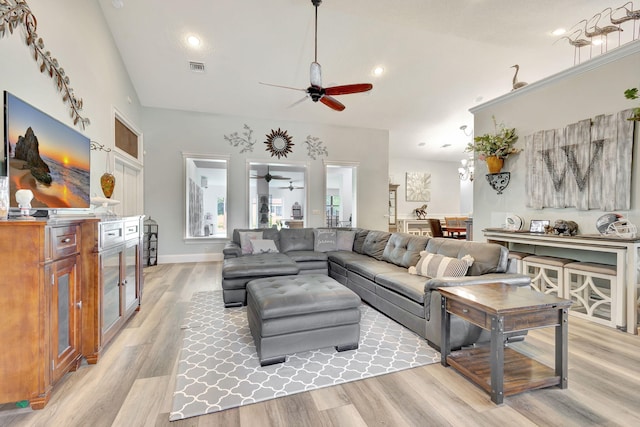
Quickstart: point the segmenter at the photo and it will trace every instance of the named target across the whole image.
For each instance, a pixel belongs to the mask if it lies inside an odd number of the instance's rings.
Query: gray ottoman
[[[358,348],[360,329],[360,298],[354,292],[327,276],[323,275],[298,275],[255,279],[247,283],[247,312],[248,322],[256,347],[261,366],[284,362],[287,354],[326,347],[335,346],[337,351],[344,351]]]

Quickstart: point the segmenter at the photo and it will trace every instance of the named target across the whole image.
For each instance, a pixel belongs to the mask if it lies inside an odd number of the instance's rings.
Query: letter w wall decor
[[[632,110],[627,110],[611,115],[599,115],[592,121],[588,119],[567,126],[561,129],[539,131],[525,137],[525,159],[527,166],[526,182],[527,206],[533,209],[574,207],[579,210],[599,209],[605,211],[630,209],[631,175],[634,129],[634,122],[627,119],[633,115]]]

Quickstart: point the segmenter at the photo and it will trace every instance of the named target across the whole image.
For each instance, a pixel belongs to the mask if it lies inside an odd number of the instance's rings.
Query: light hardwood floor
[[[107,426],[199,426],[426,426],[616,426],[640,425],[640,338],[572,317],[569,324],[569,388],[565,390],[555,388],[533,391],[505,398],[505,405],[495,406],[487,394],[454,371],[437,364],[277,399],[217,413],[170,423],[168,419],[182,334],[180,322],[186,311],[190,297],[194,291],[220,289],[220,263],[162,264],[145,270],[145,284],[142,308],[113,342],[96,365],[82,365],[78,371],[65,376],[55,388],[49,403],[43,410],[15,409],[14,405],[0,405],[0,426],[94,427]],[[513,346],[553,367],[553,328],[530,332],[525,341]]]

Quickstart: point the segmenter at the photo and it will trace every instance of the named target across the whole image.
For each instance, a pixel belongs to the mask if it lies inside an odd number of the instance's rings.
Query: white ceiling
[[[276,128],[279,120],[319,123],[389,130],[391,156],[456,161],[466,157],[462,150],[470,139],[460,129],[460,125],[474,126],[468,109],[511,91],[514,64],[520,64],[519,80],[531,83],[573,66],[574,48],[550,32],[559,27],[569,28],[582,19],[588,19],[609,6],[617,9],[625,3],[621,0],[463,0],[458,2],[438,0],[324,0],[318,10],[318,61],[322,64],[324,86],[365,82],[374,83],[372,92],[336,97],[348,107],[341,113],[309,100],[290,108],[304,93],[258,84],[265,82],[304,89],[309,86],[309,65],[313,60],[314,8],[310,0],[193,0],[185,1],[123,0],[124,7],[115,9],[111,0],[98,0],[143,106],[272,119]],[[622,43],[632,40],[634,27],[633,21],[623,24]],[[206,73],[195,73],[189,70],[188,61],[205,62]],[[203,42],[198,49],[189,48],[185,39],[188,35],[197,35]],[[609,35],[609,51],[618,46],[618,35]],[[373,76],[372,69],[380,65],[387,71],[380,77]],[[588,46],[582,52],[582,61],[590,57]],[[601,48],[593,47],[592,55],[600,55]],[[608,24],[608,16],[599,21],[601,26]]]

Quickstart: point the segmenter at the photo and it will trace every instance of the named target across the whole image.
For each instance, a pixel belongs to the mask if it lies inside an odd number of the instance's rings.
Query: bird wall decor
[[[513,77],[512,86],[512,91],[523,87],[527,85],[529,83],[523,82],[519,82],[517,78],[518,74],[520,68],[518,64],[517,64],[510,67],[516,69],[515,73]]]

